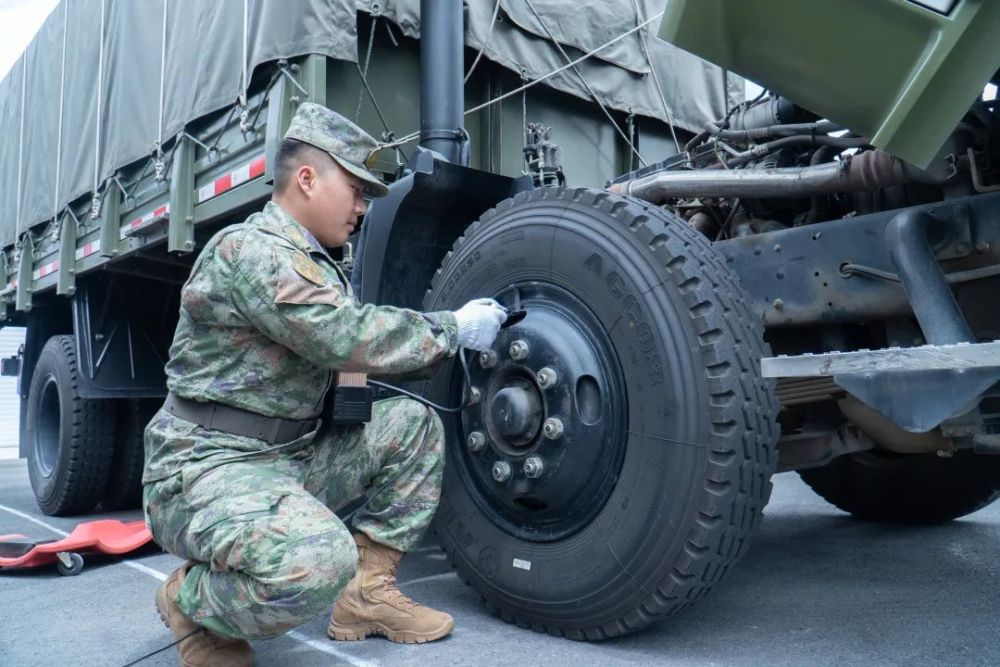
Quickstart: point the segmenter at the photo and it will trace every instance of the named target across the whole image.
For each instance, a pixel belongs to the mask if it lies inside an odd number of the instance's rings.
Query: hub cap
[[[58,385],[54,377],[50,376],[45,379],[41,392],[41,397],[38,413],[34,444],[39,471],[43,477],[47,478],[51,476],[58,460],[59,454],[59,442],[61,419]]]

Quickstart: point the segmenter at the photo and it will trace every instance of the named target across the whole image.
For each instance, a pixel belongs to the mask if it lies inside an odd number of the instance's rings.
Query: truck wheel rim
[[[608,333],[583,301],[559,286],[534,282],[513,285],[495,297],[509,308],[526,308],[528,315],[522,322],[500,332],[491,356],[473,357],[469,365],[472,384],[480,398],[461,414],[460,476],[481,508],[498,527],[516,537],[535,542],[550,542],[568,537],[587,526],[604,505],[613,490],[624,458],[627,427],[625,384],[618,358]]]
[[[58,460],[59,454],[59,442],[61,419],[61,412],[58,387],[55,377],[49,376],[45,381],[41,393],[34,447],[37,459],[39,472],[46,478],[51,476]]]

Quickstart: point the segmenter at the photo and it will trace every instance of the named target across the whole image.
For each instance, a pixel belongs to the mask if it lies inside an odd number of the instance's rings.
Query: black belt
[[[200,402],[184,398],[170,392],[163,407],[167,412],[211,430],[218,430],[237,435],[263,440],[270,444],[283,444],[292,441],[316,429],[318,419],[295,420],[264,416],[253,412],[215,402]]]

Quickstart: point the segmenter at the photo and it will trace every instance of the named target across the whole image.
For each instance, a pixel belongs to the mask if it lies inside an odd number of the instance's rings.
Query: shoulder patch
[[[304,237],[293,224],[285,224],[281,231],[287,235],[293,243],[300,247],[304,247],[308,245]]]
[[[293,260],[293,269],[302,277],[318,286],[324,286],[326,283],[326,277],[321,267],[301,253],[295,253]]]

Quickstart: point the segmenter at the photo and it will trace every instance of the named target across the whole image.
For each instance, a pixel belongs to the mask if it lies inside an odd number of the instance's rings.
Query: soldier
[[[478,350],[490,348],[507,313],[492,299],[473,300],[455,312],[422,313],[388,306],[359,305],[346,279],[323,247],[342,247],[365,209],[363,194],[382,196],[389,191],[365,166],[378,145],[365,131],[327,108],[308,102],[300,106],[276,154],[274,196],[261,212],[216,234],[203,249],[182,292],[180,317],[166,370],[170,396],[145,431],[144,510],[149,527],[159,545],[188,562],[169,576],[156,592],[156,607],[177,640],[182,665],[249,665],[253,658],[248,639],[274,637],[335,604],[327,633],[333,640],[357,640],[376,633],[398,642],[420,643],[444,637],[454,628],[452,616],[417,604],[398,590],[394,576],[401,556],[417,544],[435,512],[440,493],[445,435],[438,414],[413,399],[396,398],[375,402],[370,423],[364,426],[318,425],[325,394],[336,371],[387,375],[419,372],[455,354],[460,346]],[[354,538],[333,511],[366,494],[367,498],[353,519]]]

